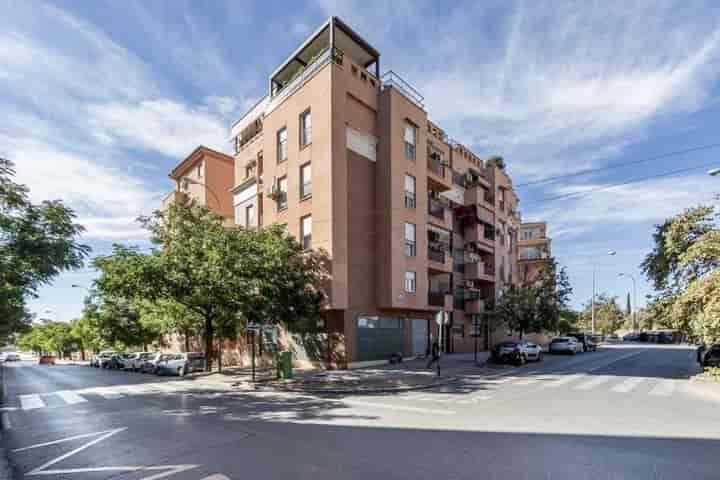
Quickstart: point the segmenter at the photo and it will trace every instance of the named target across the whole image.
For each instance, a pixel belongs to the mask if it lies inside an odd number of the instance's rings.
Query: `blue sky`
[[[323,1],[298,2],[198,2],[0,1],[0,154],[16,161],[19,180],[30,187],[34,199],[61,198],[73,207],[88,230],[84,240],[102,255],[113,242],[145,243],[145,235],[133,219],[154,209],[172,185],[166,173],[199,143],[228,151],[228,125],[265,92],[267,75],[313,30],[330,15],[339,15],[381,52],[382,69],[393,69],[423,93],[430,117],[481,156],[503,154],[516,184],[551,176],[635,160],[719,141],[717,126],[720,121],[720,3],[712,1],[480,2]],[[705,164],[720,160],[717,148],[531,187],[518,187],[524,220],[547,219],[556,257],[569,269],[577,306],[590,299],[592,264],[597,264],[599,290],[624,297],[631,283],[616,276],[620,271],[636,275],[641,299],[649,290],[637,267],[651,246],[651,227],[666,217],[698,202],[711,202],[720,188],[720,179],[707,176]],[[42,317],[69,319],[79,314],[85,291],[70,285],[90,286],[94,273],[88,268],[62,275],[29,304]],[[635,178],[690,167],[699,167],[686,173],[556,201],[542,201],[548,197],[593,189]]]

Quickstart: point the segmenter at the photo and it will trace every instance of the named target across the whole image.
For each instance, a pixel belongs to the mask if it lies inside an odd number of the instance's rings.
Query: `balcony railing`
[[[442,203],[432,198],[429,198],[428,205],[428,213],[433,216],[440,219],[445,220],[445,205]]]
[[[436,175],[445,178],[445,167],[440,160],[434,159],[428,156],[427,166],[430,171]]]
[[[428,259],[435,262],[441,263],[445,264],[445,252],[431,249],[428,249]]]
[[[265,112],[266,117],[268,115],[287,98],[298,90],[325,65],[329,63],[332,57],[332,51],[328,48],[316,58],[313,62],[308,65],[292,80],[280,90],[272,95],[268,102]]]
[[[441,291],[430,291],[428,294],[428,304],[432,306],[436,306],[445,307],[445,297],[450,293]]]
[[[424,109],[424,97],[413,87],[393,71],[390,70],[381,76],[381,81],[383,89],[392,87],[395,88],[403,95],[422,109]]]

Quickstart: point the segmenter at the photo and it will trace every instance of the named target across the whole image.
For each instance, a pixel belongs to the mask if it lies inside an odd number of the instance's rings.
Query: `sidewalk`
[[[488,352],[480,352],[478,356],[478,364],[475,363],[473,354],[450,354],[441,356],[441,376],[437,375],[436,369],[426,369],[427,359],[417,359],[397,364],[391,364],[368,368],[325,371],[319,370],[293,371],[293,379],[281,380],[274,379],[274,371],[265,369],[256,375],[256,382],[252,383],[251,372],[248,368],[227,368],[221,373],[214,372],[192,375],[204,381],[231,385],[237,388],[256,389],[268,389],[297,392],[325,394],[339,394],[384,393],[419,390],[451,384],[458,380],[458,375],[472,373],[479,374],[492,372],[485,366],[488,356]]]

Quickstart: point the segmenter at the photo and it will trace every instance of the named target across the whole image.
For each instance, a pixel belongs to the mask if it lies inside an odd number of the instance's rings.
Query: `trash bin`
[[[277,363],[277,375],[278,379],[288,379],[292,378],[292,353],[288,351],[284,351],[279,353]]]

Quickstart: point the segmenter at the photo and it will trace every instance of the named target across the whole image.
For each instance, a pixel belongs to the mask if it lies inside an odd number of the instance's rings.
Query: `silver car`
[[[203,371],[205,366],[205,356],[201,353],[193,353],[182,353],[164,354],[157,364],[156,373],[160,375],[165,374],[184,376],[188,373],[199,371]]]
[[[583,351],[583,345],[576,338],[572,337],[556,337],[550,342],[549,349],[549,353],[565,353],[573,355]]]
[[[143,352],[136,352],[130,353],[120,355],[119,362],[121,369],[126,370],[134,370],[135,363],[139,357]]]
[[[525,345],[526,358],[530,361],[542,361],[543,351],[542,347],[536,343],[527,342]]]
[[[145,352],[140,352],[131,360],[130,367],[131,371],[141,371],[146,360],[148,360],[155,353]]]
[[[159,352],[153,352],[148,355],[143,361],[140,370],[144,373],[150,372],[151,373],[157,373],[157,365],[161,358],[163,354]]]

